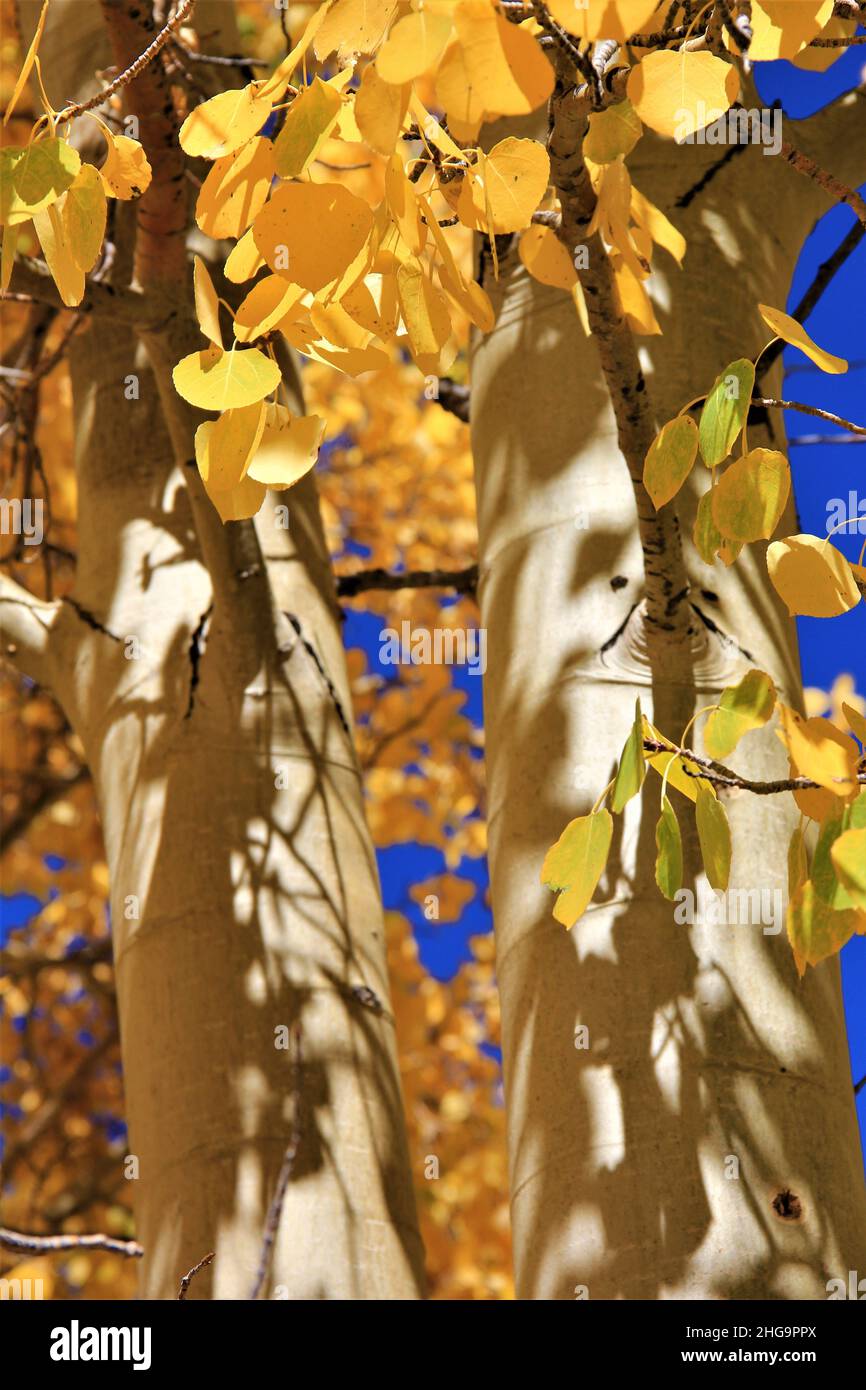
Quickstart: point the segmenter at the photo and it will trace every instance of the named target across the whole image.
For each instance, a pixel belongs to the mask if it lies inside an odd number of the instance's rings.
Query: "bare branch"
[[[783,140],[781,144],[780,155],[797,172],[810,179],[823,189],[831,198],[852,208],[859,221],[866,227],[866,201],[856,192],[820,166],[807,154]]]
[[[84,297],[79,305],[71,308],[63,303],[50,271],[45,263],[34,259],[20,259],[14,263],[9,293],[0,297],[0,302],[5,298],[16,299],[23,294],[27,299],[69,312],[87,313],[91,312],[133,327],[158,326],[172,311],[171,304],[152,293],[128,288],[117,288],[89,279],[86,284]]]
[[[838,425],[848,430],[853,436],[866,436],[866,427],[858,425],[833,413],[811,405],[800,402],[769,398],[753,397],[750,402],[751,407],[779,408],[793,410],[819,418]]]
[[[666,741],[649,738],[643,740],[644,751],[651,755],[667,752],[677,754],[683,761],[683,771],[690,776],[704,779],[725,787],[746,790],[758,795],[773,795],[789,791],[820,789],[823,785],[805,777],[797,777],[760,782],[744,777],[721,763]],[[866,772],[858,774],[856,781],[866,786]]]
[[[115,93],[127,86],[139,76],[155,58],[169,39],[175,29],[182,25],[191,15],[197,0],[182,0],[175,13],[149,46],[108,86],[83,103],[75,103],[63,109],[59,114],[59,121],[70,120],[105,103]]]
[[[127,1258],[141,1258],[145,1252],[143,1248],[137,1241],[119,1239],[103,1234],[67,1234],[55,1236],[42,1236],[14,1231],[7,1228],[0,1228],[0,1247],[19,1253],[29,1253],[38,1255],[82,1249],[101,1250],[121,1255]]]
[[[215,1257],[215,1252],[211,1251],[200,1260],[182,1277],[178,1291],[177,1300],[182,1301],[186,1300],[187,1294],[190,1284],[195,1276],[203,1269],[211,1264]]]
[[[359,571],[352,574],[338,576],[335,581],[338,597],[351,597],[363,592],[374,590],[394,591],[408,589],[433,588],[451,588],[460,593],[475,594],[478,578],[478,566],[474,565],[461,570],[408,571],[404,573],[393,573],[381,568]]]

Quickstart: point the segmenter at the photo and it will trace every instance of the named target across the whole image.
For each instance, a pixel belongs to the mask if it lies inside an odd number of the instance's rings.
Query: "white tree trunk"
[[[705,566],[690,543],[696,488],[681,509],[695,623],[690,644],[669,643],[651,666],[639,612],[644,576],[633,499],[594,342],[582,335],[568,296],[529,280],[511,251],[498,286],[485,279],[500,315],[494,332],[476,345],[472,370],[472,420],[479,509],[482,620],[490,638],[485,694],[491,875],[502,1013],[517,1292],[524,1298],[824,1298],[828,1279],[864,1265],[866,1205],[836,961],[798,979],[785,933],[765,934],[761,925],[679,926],[653,880],[659,781],[654,772],[617,826],[604,890],[569,934],[551,917],[552,895],[538,883],[543,855],[572,817],[586,812],[609,780],[634,715],[636,695],[655,724],[676,739],[693,713],[754,665],[769,671],[788,703],[801,702],[795,632],[765,576],[764,546],[751,547],[731,569]],[[828,203],[813,185],[755,148],[735,153],[685,208],[674,205],[726,151],[668,144],[645,134],[628,163],[636,186],[662,208],[689,240],[684,270],[657,249],[650,285],[664,336],[639,340],[657,425],[707,389],[728,361],[755,353],[769,335],[756,314],[758,301],[783,307],[803,237]],[[795,817],[792,801],[740,794],[725,798],[735,842],[731,888],[786,890],[786,849]],[[866,173],[852,101],[784,134],[852,183]],[[772,731],[749,734],[731,761],[754,778],[786,776],[785,751]],[[700,863],[684,800],[678,797],[688,887],[698,886]],[[777,534],[797,530],[792,506]],[[770,421],[776,444],[783,438],[780,411]],[[588,1050],[575,1046],[579,1026],[588,1028]],[[751,444],[768,444],[767,433],[752,427]],[[710,475],[697,463],[702,492]]]

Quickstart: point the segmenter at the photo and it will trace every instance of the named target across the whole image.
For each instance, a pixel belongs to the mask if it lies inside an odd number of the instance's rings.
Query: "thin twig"
[[[153,60],[168,41],[174,30],[184,23],[190,16],[197,0],[182,0],[176,12],[144,52],[110,84],[85,102],[72,104],[59,112],[58,121],[68,121],[103,104],[114,94],[131,83]]]
[[[780,149],[780,156],[797,172],[813,181],[827,193],[831,198],[852,208],[859,221],[866,226],[866,203],[860,194],[843,183],[828,171],[819,166],[810,156],[799,150],[788,142],[783,140]]]
[[[145,1249],[137,1241],[117,1239],[104,1234],[73,1234],[53,1236],[41,1236],[0,1228],[0,1247],[22,1253],[42,1254],[82,1249],[102,1250],[129,1258],[142,1258]]]
[[[652,756],[661,753],[671,753],[683,759],[683,771],[690,776],[707,780],[719,785],[746,790],[759,795],[772,795],[791,791],[820,789],[823,785],[805,777],[797,777],[761,782],[746,778],[718,762],[668,742],[646,737],[643,741],[643,750]],[[855,780],[866,786],[866,773],[859,773]],[[691,762],[698,771],[688,768],[686,762]]]
[[[267,1215],[259,1265],[250,1297],[254,1302],[258,1298],[267,1275],[287,1189],[291,1178],[302,1135],[302,1114],[301,1097],[302,1075],[302,1037],[300,1024],[296,1022],[291,1031],[294,1055],[293,1113],[291,1132],[279,1174],[273,1198]]]
[[[215,1252],[212,1251],[207,1254],[190,1269],[181,1279],[177,1297],[178,1302],[186,1299],[188,1290],[192,1279],[203,1269],[212,1263],[215,1257]]]
[[[794,436],[788,437],[787,443],[789,447],[819,445],[858,444],[866,444],[866,436],[842,433],[834,435],[824,435],[818,434]]]
[[[777,408],[793,410],[822,419],[840,426],[848,430],[853,435],[866,435],[866,427],[858,425],[835,414],[814,406],[800,402],[770,398],[753,397],[750,402],[750,406],[754,407]]]

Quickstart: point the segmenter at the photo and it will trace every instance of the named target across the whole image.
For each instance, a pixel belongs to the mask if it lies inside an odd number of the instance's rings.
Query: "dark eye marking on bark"
[[[803,1218],[803,1208],[799,1197],[788,1189],[784,1189],[777,1194],[771,1204],[774,1211],[779,1218],[786,1221],[797,1221]]]
[[[610,580],[610,586],[615,591],[626,587],[628,583],[627,577],[619,575]]]
[[[700,592],[702,597],[707,601],[713,603],[718,603],[719,601],[718,595],[713,591],[706,589],[702,589]]]

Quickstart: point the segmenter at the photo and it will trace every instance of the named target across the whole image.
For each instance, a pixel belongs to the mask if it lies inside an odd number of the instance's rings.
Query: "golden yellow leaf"
[[[198,427],[195,437],[195,455],[200,474],[209,490],[225,491],[236,487],[246,472],[247,466],[261,439],[265,427],[267,410],[264,399],[250,405],[224,411],[215,422],[207,421]]]
[[[3,126],[7,124],[12,115],[27,82],[35,60],[43,32],[48,9],[49,0],[44,0],[33,38],[24,59],[3,117]]]
[[[471,228],[499,234],[518,231],[524,228],[546,192],[550,178],[550,161],[546,149],[536,140],[508,137],[495,145],[487,155],[479,152],[478,163],[466,171],[458,205],[458,214],[462,222]]]
[[[797,68],[813,71],[823,72],[838,60],[847,50],[842,46],[834,48],[824,47],[803,47],[791,60]],[[821,38],[838,39],[848,39],[856,33],[857,20],[831,17],[821,31]]]
[[[367,203],[339,184],[289,184],[279,187],[253,223],[253,234],[256,245],[267,263],[275,272],[315,293],[339,277],[362,250],[373,226],[373,214]]]
[[[236,312],[234,323],[234,333],[239,342],[248,343],[279,326],[282,321],[307,293],[302,287],[295,285],[278,275],[270,275],[261,280],[249,291]]]
[[[463,150],[459,147],[440,123],[425,107],[413,89],[409,101],[409,109],[419,129],[423,131],[426,139],[450,160],[460,162],[466,159]]]
[[[612,255],[611,259],[621,308],[628,324],[633,332],[644,335],[657,335],[663,331],[657,321],[652,303],[642,282],[635,274],[631,266],[620,255]]]
[[[570,291],[578,281],[578,275],[568,250],[552,228],[541,225],[531,225],[522,234],[518,248],[520,260],[531,275],[541,283]]]
[[[376,64],[371,64],[364,70],[360,87],[355,95],[354,111],[360,134],[369,146],[384,156],[390,156],[398,139],[406,115],[409,98],[409,86],[394,86],[382,80]]]
[[[833,0],[753,0],[751,16],[752,38],[749,51],[750,61],[774,61],[780,59],[792,59],[798,51],[819,34],[833,14]]]
[[[589,129],[584,141],[584,155],[594,163],[600,165],[628,155],[642,135],[642,124],[630,101],[627,98],[599,112],[592,112],[589,116]]]
[[[338,120],[343,104],[340,91],[315,76],[312,81],[291,104],[283,127],[274,145],[275,172],[282,178],[299,178],[319,152]]]
[[[784,455],[777,451],[758,448],[731,463],[725,470],[712,492],[713,519],[722,536],[732,541],[747,543],[770,538],[784,511],[790,491],[790,467]]]
[[[376,272],[368,275],[341,298],[342,307],[357,323],[383,342],[389,342],[397,332],[399,320],[399,305],[397,293],[396,275]]]
[[[384,82],[397,85],[409,82],[425,73],[437,63],[445,48],[453,28],[452,15],[446,12],[436,12],[426,7],[402,17],[392,28],[376,59],[378,74]]]
[[[866,718],[862,712],[843,701],[842,710],[851,730],[866,750]]]
[[[767,552],[767,568],[772,583],[792,614],[820,617],[838,616],[856,606],[861,596],[849,563],[844,555],[826,539],[804,534],[787,537],[770,545]]]
[[[332,0],[325,0],[308,21],[298,42],[264,83],[260,95],[268,97],[275,103],[280,100],[298,64],[309,49],[330,11]]]
[[[439,66],[436,78],[436,95],[448,114],[450,126],[456,121],[473,127],[486,116],[527,114],[547,100],[553,88],[553,69],[532,35],[524,29],[511,24],[485,0],[461,0],[453,13],[458,38],[449,48]]]
[[[264,92],[266,81],[255,81],[240,89],[233,89],[219,93],[193,109],[181,126],[178,141],[189,156],[216,160],[237,150],[260,131],[271,113],[272,98]]]
[[[77,306],[83,298],[85,285],[84,272],[73,256],[70,242],[65,232],[62,219],[63,202],[60,201],[35,214],[33,219],[34,225],[44,257],[64,304],[70,307]]]
[[[337,0],[320,26],[314,40],[314,52],[321,61],[335,50],[342,65],[355,53],[372,53],[380,43],[397,8],[397,0]]]
[[[859,791],[857,776],[858,749],[852,738],[844,734],[826,719],[815,717],[805,720],[798,712],[779,702],[781,728],[777,731],[777,735],[786,747],[798,775],[817,783],[835,796],[850,801]]]
[[[173,369],[173,379],[176,391],[188,402],[203,409],[221,412],[256,403],[275,390],[281,379],[280,369],[268,356],[254,348],[224,352],[212,343],[205,350],[193,353],[182,359]]]
[[[632,184],[631,193],[631,215],[638,224],[648,232],[654,242],[661,246],[681,265],[686,249],[686,242],[684,237],[662,212],[654,205]]]
[[[251,278],[266,264],[255,242],[251,226],[243,235],[227,257],[224,267],[224,277],[234,283],[242,283]]]
[[[121,200],[130,200],[143,194],[149,186],[152,178],[152,170],[142,145],[137,141],[125,136],[115,134],[103,125],[103,131],[108,147],[106,157],[99,171],[108,196]]]
[[[219,320],[219,306],[218,297],[206,265],[197,254],[194,258],[194,269],[193,274],[195,309],[198,322],[203,334],[211,340],[217,347],[222,348],[222,338]]]
[[[250,225],[267,199],[275,173],[273,145],[267,137],[258,137],[252,139],[240,149],[216,160],[203,183],[198,196],[195,213],[197,225],[206,235],[215,239],[240,238]]]
[[[585,40],[604,38],[612,38],[621,42],[631,35],[641,31],[658,6],[658,0],[587,0],[548,0],[548,9],[554,19],[570,32]]]
[[[674,787],[692,801],[696,801],[698,791],[702,789],[715,796],[715,791],[711,782],[699,776],[693,776],[683,771],[681,758],[675,751],[657,753],[645,752],[646,762],[662,777],[667,776],[668,787]],[[647,719],[645,714],[642,718],[644,738],[671,747],[670,740],[666,739]]]
[[[863,914],[853,910],[835,910],[829,907],[816,891],[812,881],[806,880],[799,888],[789,904],[787,912],[787,935],[793,951],[798,973],[804,976],[806,965],[814,966],[830,956],[839,952],[855,932],[862,929]]]
[[[297,417],[282,405],[270,405],[267,410],[267,419],[261,441],[247,469],[247,476],[269,487],[280,490],[290,487],[308,473],[315,465],[325,428],[325,421],[316,415]]]
[[[436,374],[440,351],[449,339],[451,332],[451,320],[447,302],[436,288],[418,261],[409,260],[399,266],[396,277],[398,295],[402,317],[406,326],[413,357],[422,372]]]
[[[647,55],[632,69],[627,82],[627,94],[641,120],[662,135],[676,138],[680,142],[725,114],[738,95],[739,79],[736,67],[706,51],[657,50]]]
[[[265,497],[267,489],[265,485],[247,476],[229,490],[217,490],[205,485],[209,497],[224,523],[248,519],[257,513]]]
[[[86,272],[92,268],[100,253],[104,237],[107,217],[107,198],[99,172],[91,165],[83,165],[65,194],[63,209],[64,232],[73,257],[82,270]]]
[[[405,172],[401,155],[396,152],[389,161],[386,172],[385,187],[387,204],[394,221],[406,245],[414,255],[420,253],[426,243],[427,233],[426,227],[422,220],[415,189]]]
[[[848,369],[848,362],[817,346],[802,326],[794,319],[781,311],[759,303],[758,308],[764,321],[775,335],[790,344],[798,348],[822,370],[830,374],[845,374]]]

